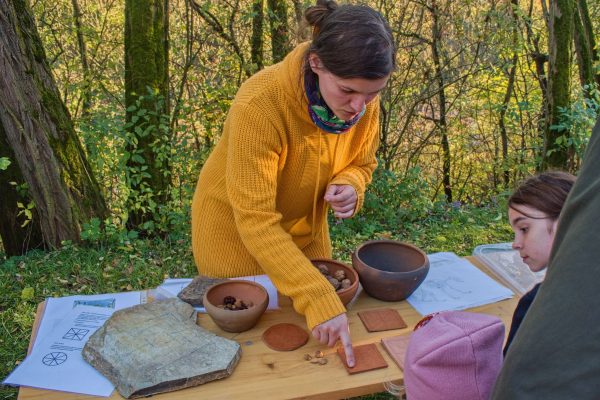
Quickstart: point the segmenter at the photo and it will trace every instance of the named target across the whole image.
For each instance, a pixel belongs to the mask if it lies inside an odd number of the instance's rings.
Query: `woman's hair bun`
[[[321,27],[323,22],[328,16],[332,14],[334,10],[338,8],[337,2],[332,0],[317,0],[316,5],[309,7],[305,12],[305,18],[309,25],[314,28],[314,32],[313,36],[316,36]]]

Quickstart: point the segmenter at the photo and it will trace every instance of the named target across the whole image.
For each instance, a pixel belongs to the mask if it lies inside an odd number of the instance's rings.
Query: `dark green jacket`
[[[510,347],[500,374],[495,386],[492,398],[512,400],[529,399],[578,399],[600,399],[600,117],[593,130],[580,173],[563,209],[546,277]]]

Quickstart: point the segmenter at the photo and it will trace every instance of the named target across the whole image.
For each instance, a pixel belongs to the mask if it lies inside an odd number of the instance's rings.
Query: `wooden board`
[[[385,391],[384,382],[402,383],[403,373],[386,351],[379,351],[390,367],[349,376],[335,348],[327,348],[316,341],[311,335],[307,344],[296,350],[288,352],[279,352],[269,349],[261,339],[263,332],[272,325],[279,323],[292,323],[306,328],[304,317],[294,312],[291,302],[287,297],[280,297],[280,310],[267,311],[256,326],[247,332],[235,334],[221,331],[205,313],[198,316],[199,325],[219,335],[238,341],[242,347],[242,357],[240,363],[229,378],[174,392],[153,396],[152,400],[179,400],[198,398],[205,400],[230,398],[242,400],[287,399],[299,398],[310,399],[340,399]],[[353,346],[375,343],[380,343],[382,338],[394,336],[411,332],[416,324],[422,317],[406,301],[396,302],[383,302],[372,298],[362,292],[348,313]],[[377,308],[390,308],[399,312],[408,326],[404,329],[369,333],[364,327],[356,313]],[[98,400],[98,397],[22,387],[19,393],[19,400]],[[518,300],[516,296],[510,299],[468,310],[500,316],[508,329]],[[310,363],[304,359],[304,354],[313,354],[321,349],[328,361],[325,365]],[[475,265],[490,275],[476,258],[466,257]],[[35,333],[42,313],[39,307],[34,328]],[[115,390],[109,400],[123,399]]]

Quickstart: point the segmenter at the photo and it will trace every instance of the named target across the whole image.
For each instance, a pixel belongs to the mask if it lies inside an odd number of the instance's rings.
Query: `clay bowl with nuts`
[[[331,283],[343,304],[346,306],[354,297],[357,291],[359,282],[359,277],[356,271],[351,267],[341,262],[330,259],[312,259],[311,261],[316,268],[320,270],[327,280]]]
[[[401,301],[410,296],[424,280],[428,273],[430,264],[427,256],[422,250],[415,246],[407,243],[391,240],[373,240],[361,244],[352,255],[352,262],[360,278],[360,283],[368,295],[377,299],[385,301]]]
[[[269,299],[268,293],[264,287],[254,282],[243,280],[232,280],[213,285],[205,293],[203,299],[204,306],[208,314],[218,327],[225,331],[235,333],[242,332],[250,329],[255,326],[266,309],[268,305]]]

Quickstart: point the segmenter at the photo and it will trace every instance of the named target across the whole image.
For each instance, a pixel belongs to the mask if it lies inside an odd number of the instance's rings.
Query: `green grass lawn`
[[[80,294],[92,294],[138,290],[156,287],[167,277],[193,277],[196,273],[191,251],[190,237],[185,228],[183,233],[174,234],[165,240],[143,240],[139,239],[110,241],[95,240],[94,244],[81,246],[67,245],[58,250],[47,252],[34,251],[25,256],[6,259],[0,252],[0,379],[4,379],[25,357],[37,305],[46,298]],[[505,206],[494,205],[485,207],[445,206],[434,207],[417,219],[394,219],[392,224],[389,220],[361,220],[357,216],[354,222],[346,221],[338,224],[332,221],[331,227],[335,258],[349,262],[353,249],[363,241],[378,238],[389,238],[407,241],[421,247],[427,252],[452,251],[462,256],[471,254],[474,247],[481,244],[511,241],[512,235],[506,220]],[[18,391],[14,388],[0,387],[0,399],[15,399]],[[389,399],[394,398],[386,392],[363,397],[363,399]]]

